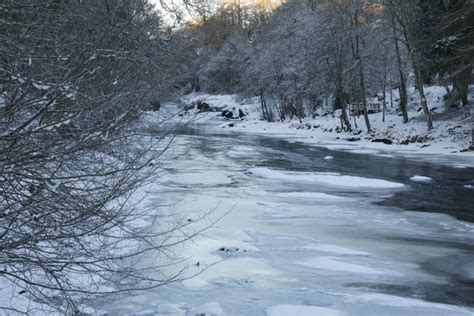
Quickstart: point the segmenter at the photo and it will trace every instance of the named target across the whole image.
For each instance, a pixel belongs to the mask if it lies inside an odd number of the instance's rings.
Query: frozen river
[[[150,192],[149,205],[168,218],[196,222],[196,230],[224,214],[223,218],[192,241],[176,248],[176,253],[184,257],[190,274],[216,263],[194,278],[152,290],[119,296],[98,308],[113,315],[347,315],[474,315],[474,190],[470,188],[474,177],[474,169],[458,169],[396,157],[376,156],[335,151],[258,136],[188,132],[179,136],[176,146],[178,155],[165,165],[166,173],[160,178],[158,187]],[[431,181],[415,181],[414,174],[430,177]],[[198,221],[201,215],[210,211],[209,219]]]

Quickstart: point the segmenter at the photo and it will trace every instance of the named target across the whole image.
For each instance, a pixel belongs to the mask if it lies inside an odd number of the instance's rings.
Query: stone
[[[358,137],[350,137],[352,138],[348,138],[345,140],[352,142],[359,141],[362,139]]]
[[[246,116],[246,114],[240,109],[238,110],[239,114],[239,118],[244,119]]]
[[[393,143],[393,141],[389,139],[385,138],[377,138],[379,139],[374,139],[370,142],[381,143],[383,143],[387,145],[392,145]]]
[[[209,104],[203,101],[199,101],[197,105],[197,109],[201,112],[207,112],[211,111],[211,108]]]

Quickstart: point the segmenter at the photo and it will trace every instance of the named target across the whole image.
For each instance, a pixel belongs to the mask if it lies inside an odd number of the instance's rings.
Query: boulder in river
[[[230,119],[234,116],[233,115],[232,111],[225,110],[221,112],[221,116],[226,118]]]
[[[207,112],[211,111],[211,108],[209,104],[203,101],[199,101],[197,105],[197,109],[201,112]]]
[[[376,138],[378,139],[374,139],[370,142],[381,143],[383,143],[387,145],[392,145],[393,143],[393,141],[389,139],[385,138]]]
[[[348,138],[345,140],[352,142],[359,141],[362,139],[358,137],[350,137],[352,138]]]

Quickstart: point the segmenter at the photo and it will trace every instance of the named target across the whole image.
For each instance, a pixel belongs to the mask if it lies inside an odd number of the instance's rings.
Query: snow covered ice
[[[344,314],[336,310],[331,309],[322,307],[311,306],[299,305],[278,305],[271,307],[266,310],[268,316],[285,316],[289,315],[300,316],[313,316],[317,315],[324,316],[340,316],[344,315]]]
[[[155,194],[169,203],[157,209],[169,220],[195,220],[210,210],[214,210],[211,218],[223,217],[191,241],[175,248],[189,266],[184,275],[195,277],[157,289],[121,296],[110,304],[102,305],[97,301],[95,308],[112,314],[145,313],[152,311],[158,315],[271,315],[470,315],[474,313],[471,289],[461,282],[472,282],[473,268],[463,263],[474,259],[471,248],[474,243],[474,225],[444,214],[412,212],[400,207],[385,205],[380,201],[395,199],[398,194],[420,195],[431,182],[421,182],[421,186],[413,187],[410,178],[417,174],[431,175],[438,167],[406,161],[396,157],[385,160],[386,168],[364,174],[368,169],[354,170],[347,166],[361,153],[330,151],[336,164],[326,162],[329,150],[257,136],[203,133],[195,131],[181,136],[176,149],[179,153],[166,167],[169,172],[156,183]],[[374,163],[388,158],[373,155],[364,157],[364,161]],[[196,221],[190,232],[205,227],[209,223]],[[472,169],[449,169],[459,171],[458,176]],[[449,297],[450,291],[456,291],[458,299]],[[153,193],[146,202],[153,206]],[[424,196],[423,200],[428,204],[430,197]]]
[[[307,173],[285,172],[281,172],[264,168],[252,168],[248,172],[259,177],[275,180],[278,180],[298,182],[312,182],[342,188],[367,188],[378,189],[399,188],[403,187],[403,184],[391,182],[383,180],[365,178],[343,175],[336,173]]]
[[[434,180],[431,178],[426,176],[422,176],[416,175],[411,177],[410,176],[410,180],[416,182],[431,182]]]

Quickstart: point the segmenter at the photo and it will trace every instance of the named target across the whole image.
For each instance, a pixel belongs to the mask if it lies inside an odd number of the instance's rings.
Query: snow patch
[[[384,274],[381,271],[362,265],[344,262],[339,261],[338,258],[330,256],[322,256],[320,257],[316,257],[307,261],[299,262],[298,264],[306,267],[311,268],[330,271],[343,272],[358,274],[371,274],[375,275]]]
[[[348,188],[359,188],[382,189],[391,189],[402,188],[404,184],[378,179],[366,178],[354,176],[342,175],[338,173],[316,173],[294,172],[287,172],[275,170],[263,167],[259,167],[248,170],[248,173],[257,177],[268,179],[295,182],[309,182],[322,184],[335,187]]]
[[[210,302],[189,310],[187,314],[189,316],[223,316],[223,310],[219,303],[214,302]]]
[[[293,305],[281,304],[283,305],[278,305],[270,307],[266,309],[266,314],[269,316],[341,316],[345,314],[337,310],[332,309],[323,307],[316,306],[300,305]]]
[[[259,154],[258,153],[254,147],[246,146],[234,146],[233,148],[228,151],[227,151],[226,155],[232,158],[235,158],[248,157],[250,156],[253,157]]]
[[[434,181],[432,178],[425,176],[416,175],[411,177],[410,176],[410,180],[414,182],[421,182],[426,183]]]
[[[286,198],[292,198],[305,199],[318,200],[337,201],[345,199],[343,198],[338,196],[317,192],[286,192],[284,193],[277,193],[276,195],[277,197]]]
[[[185,310],[183,310],[183,305],[185,304],[174,304],[167,303],[163,304],[158,305],[158,315],[169,316],[184,316],[185,314]]]
[[[365,256],[369,255],[369,253],[361,251],[354,250],[339,246],[335,245],[327,244],[313,244],[303,247],[305,249],[315,250],[323,252],[333,253],[343,255],[361,255]]]
[[[33,85],[36,89],[41,90],[48,90],[51,86],[49,85],[37,83],[33,83]]]

